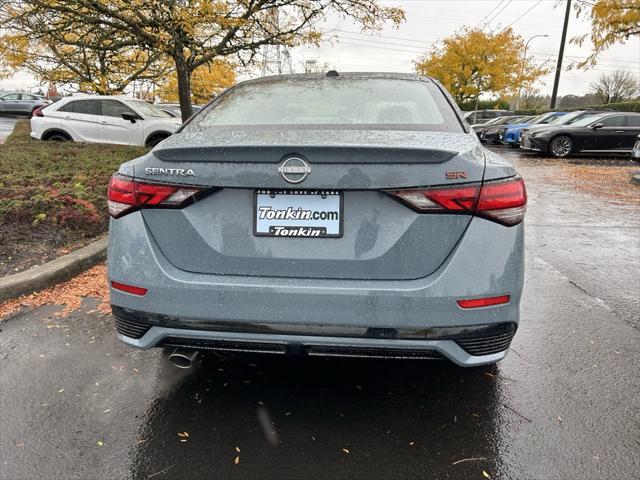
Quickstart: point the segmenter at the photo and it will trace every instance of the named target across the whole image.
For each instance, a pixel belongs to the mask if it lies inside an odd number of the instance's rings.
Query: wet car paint
[[[118,343],[111,318],[94,313],[90,301],[82,311],[58,319],[52,306],[24,312],[0,326],[0,477],[5,478],[376,478],[484,478],[483,471],[494,478],[637,478],[640,473],[639,403],[640,379],[634,366],[640,363],[640,307],[638,298],[640,245],[637,208],[608,202],[546,181],[547,172],[525,156],[500,150],[516,163],[528,183],[527,271],[520,329],[506,359],[497,366],[463,370],[444,361],[408,362],[205,355],[197,369],[184,372],[169,366],[158,351],[136,351]]]

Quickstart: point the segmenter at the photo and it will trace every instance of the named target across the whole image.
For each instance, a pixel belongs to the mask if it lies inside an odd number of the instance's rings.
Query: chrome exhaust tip
[[[168,358],[171,363],[176,367],[182,369],[188,369],[192,367],[195,360],[199,353],[199,350],[188,350],[176,348],[169,354]]]

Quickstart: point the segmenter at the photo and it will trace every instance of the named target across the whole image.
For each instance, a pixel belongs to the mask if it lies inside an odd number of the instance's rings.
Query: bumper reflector
[[[141,287],[129,285],[114,281],[111,281],[112,288],[128,293],[140,296],[144,296],[147,293],[148,289]]]
[[[474,299],[460,300],[456,301],[461,308],[467,309],[472,308],[477,308],[496,305],[505,304],[510,301],[510,295],[504,295],[502,296],[490,297]]]

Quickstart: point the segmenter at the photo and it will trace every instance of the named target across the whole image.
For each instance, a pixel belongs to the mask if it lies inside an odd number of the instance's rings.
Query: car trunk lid
[[[134,165],[135,176],[145,181],[171,182],[212,188],[216,191],[183,209],[147,209],[142,213],[149,231],[166,258],[178,268],[192,272],[212,274],[340,279],[413,279],[430,275],[443,263],[462,237],[472,215],[418,213],[387,193],[387,190],[478,182],[482,181],[485,164],[483,150],[471,135],[414,130],[308,129],[287,130],[259,128],[219,128],[175,135]],[[327,238],[275,237],[256,234],[257,192],[279,192],[284,190],[300,193],[337,192],[342,198],[340,234]],[[283,160],[293,156],[304,159],[310,168],[307,177],[298,184],[288,183],[278,169]]]

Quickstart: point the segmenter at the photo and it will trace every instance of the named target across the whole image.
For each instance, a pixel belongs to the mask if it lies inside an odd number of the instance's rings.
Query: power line
[[[349,40],[365,42],[369,41],[383,44],[387,43],[382,39],[386,39],[392,42],[388,44],[411,48],[423,49],[422,47],[401,43],[404,42],[411,42],[430,45],[438,44],[439,42],[428,41],[405,37],[401,37],[375,34],[374,35],[358,32],[335,29],[336,30],[322,32],[325,33],[338,32],[350,35],[362,36],[364,38],[348,38]],[[629,58],[601,58],[599,61],[607,62],[628,63],[638,64],[638,60]],[[531,52],[532,54],[557,58],[557,54],[553,53],[539,52]],[[586,59],[587,57],[572,56],[577,61]]]
[[[513,0],[508,0],[506,4],[490,19],[485,22],[488,24],[489,24],[495,20],[502,12],[505,8],[511,4]]]
[[[488,13],[474,26],[474,30],[476,28],[483,23],[483,21],[493,13],[505,0],[500,0],[500,2]]]
[[[503,29],[504,31],[513,25],[541,3],[544,0],[540,0],[528,9],[521,15],[518,17]]]

